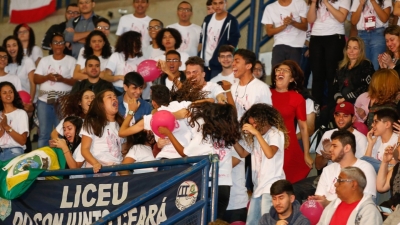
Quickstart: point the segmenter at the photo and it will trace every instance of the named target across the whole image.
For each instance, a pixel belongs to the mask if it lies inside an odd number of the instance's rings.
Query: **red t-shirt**
[[[344,203],[346,202],[341,202],[334,213],[330,222],[330,225],[343,225],[347,224],[348,219],[353,210],[354,210],[360,201],[356,201],[356,202],[350,204]]]

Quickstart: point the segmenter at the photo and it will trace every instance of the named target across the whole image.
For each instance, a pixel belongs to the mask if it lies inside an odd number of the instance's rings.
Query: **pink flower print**
[[[179,51],[184,51],[189,47],[190,39],[190,34],[188,31],[186,36],[185,38],[182,34],[182,43],[179,49]]]
[[[215,151],[215,153],[219,155],[220,162],[221,161],[223,161],[226,154],[225,144],[224,141],[220,141],[222,142],[217,143],[219,142],[214,142],[213,147]]]
[[[47,72],[47,74],[59,74],[61,75],[62,73],[62,69],[60,65],[58,69],[58,70],[50,65],[49,66]],[[50,81],[50,85],[53,85],[57,82]]]
[[[208,33],[207,40],[207,44],[209,44],[211,50],[214,51],[216,49],[219,38],[220,31],[219,29],[214,33],[213,29],[211,28],[213,27],[210,27]]]
[[[110,154],[114,157],[118,159],[121,154],[121,144],[118,136],[111,132],[110,134],[109,129],[107,129],[108,134],[106,138],[107,143]]]
[[[127,63],[126,61],[123,69],[122,75],[124,75],[130,72],[136,71],[137,69],[137,67]]]
[[[322,22],[324,22],[330,15],[330,13],[326,7],[325,4],[321,3],[319,9],[318,8],[318,13],[320,16]]]

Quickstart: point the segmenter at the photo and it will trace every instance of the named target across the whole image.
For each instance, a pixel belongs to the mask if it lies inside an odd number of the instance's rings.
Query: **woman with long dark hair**
[[[29,57],[30,58],[34,61],[36,66],[37,66],[41,58],[43,58],[43,53],[40,47],[36,46],[35,43],[35,36],[34,32],[32,28],[26,24],[20,24],[15,27],[15,28],[13,32],[13,35],[18,38],[21,42],[23,47],[24,55]]]
[[[22,154],[26,148],[25,144],[29,133],[29,126],[27,113],[24,111],[22,101],[17,91],[12,83],[8,82],[1,82],[0,85],[0,147],[3,151],[0,151],[0,161],[6,161],[15,157]]]
[[[86,60],[89,56],[93,55],[97,56],[100,60],[100,71],[103,72],[107,65],[108,60],[112,53],[111,46],[107,38],[103,32],[98,30],[94,30],[87,36],[86,40],[85,45],[80,51],[75,68],[73,77],[77,80],[83,80],[89,78],[85,72],[85,64]]]

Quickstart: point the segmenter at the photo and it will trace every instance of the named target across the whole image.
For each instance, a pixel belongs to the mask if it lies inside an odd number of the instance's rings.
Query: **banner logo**
[[[198,188],[195,182],[191,181],[184,181],[179,187],[178,189],[175,203],[177,208],[182,211],[187,208],[191,206],[196,202],[198,194]]]

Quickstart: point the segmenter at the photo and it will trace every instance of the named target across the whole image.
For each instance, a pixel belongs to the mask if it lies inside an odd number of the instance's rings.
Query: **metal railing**
[[[184,210],[170,217],[161,224],[165,225],[174,224],[191,215],[196,211],[201,210],[201,225],[207,225],[210,220],[215,221],[217,213],[218,183],[218,166],[219,159],[218,155],[191,157],[167,160],[161,160],[138,163],[120,165],[103,167],[99,172],[100,173],[114,172],[124,170],[131,170],[156,167],[178,165],[182,164],[195,163],[194,165],[171,178],[146,192],[135,199],[121,206],[107,215],[101,218],[92,224],[97,225],[104,225],[120,216],[131,209],[137,207],[161,193],[172,186],[182,181],[187,177],[201,170],[202,171],[201,194],[200,199],[195,204]],[[45,171],[39,175],[42,176],[61,176],[87,174],[93,174],[93,168],[86,168],[84,169],[54,170]],[[211,196],[209,199],[209,175],[210,167],[212,171],[211,186]]]

